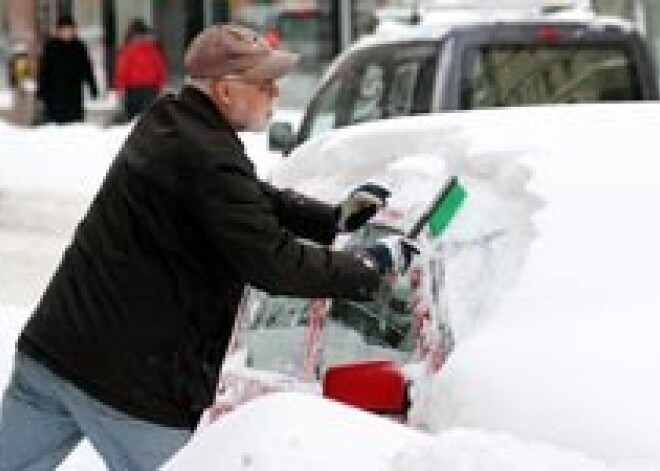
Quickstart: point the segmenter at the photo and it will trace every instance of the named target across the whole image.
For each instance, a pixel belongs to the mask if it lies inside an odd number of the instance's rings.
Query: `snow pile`
[[[534,441],[525,441],[505,433],[491,433],[479,430],[458,428],[436,435],[434,446],[424,449],[413,449],[408,452],[401,470],[427,471],[448,470],[473,471],[568,471],[651,471],[651,468],[629,467],[611,467],[576,451],[558,448],[547,443]]]
[[[518,129],[520,143],[528,147],[524,161],[534,172],[529,186],[547,203],[535,218],[538,236],[514,291],[509,294],[487,329],[459,347],[435,382],[433,407],[426,410],[433,431],[463,426],[509,431],[519,437],[547,440],[558,445],[581,450],[610,462],[660,466],[660,351],[655,334],[659,328],[660,293],[656,284],[660,277],[660,228],[656,221],[660,167],[653,152],[660,121],[659,107],[653,103],[624,107],[595,105],[574,110],[565,107],[527,110],[523,124],[510,112],[502,113],[486,127],[473,127],[474,139],[467,139],[473,146],[497,148],[506,130]]]
[[[421,215],[445,180],[455,174],[468,192],[467,200],[439,242],[432,243],[432,250],[443,252],[447,282],[446,290],[452,327],[457,338],[468,335],[495,310],[502,297],[512,285],[523,264],[534,235],[532,216],[541,206],[539,199],[527,190],[531,172],[519,162],[524,151],[509,147],[507,152],[480,149],[472,153],[460,127],[440,115],[382,121],[351,127],[313,139],[296,150],[272,175],[274,182],[282,186],[292,186],[303,192],[335,203],[353,187],[367,180],[376,181],[390,188],[392,193],[388,209],[380,215],[380,221],[407,231]]]
[[[557,314],[554,318],[521,319],[505,326],[493,324],[458,347],[443,371],[433,379],[431,396],[435,398],[433,405],[426,410],[432,431],[465,427],[493,430],[504,430],[518,437],[544,441],[606,459],[611,463],[660,464],[660,380],[657,375],[660,347],[657,341],[657,323],[614,312],[599,311],[584,315]]]
[[[432,437],[399,424],[316,396],[296,393],[276,393],[258,398],[227,415],[200,433],[163,468],[168,471],[216,469],[229,470],[247,469],[257,471],[301,470],[330,471],[360,469],[374,471],[423,471],[445,470],[459,471],[553,471],[560,470],[583,471],[615,471],[608,467],[579,453],[560,449],[547,444],[519,440],[510,435],[458,429]]]
[[[49,125],[34,129],[15,127],[0,122],[0,132],[3,137],[0,141],[0,187],[4,190],[32,190],[37,189],[41,192],[72,192],[89,194],[95,192],[100,184],[105,173],[130,128],[126,126],[103,129],[91,124],[75,124],[63,126]]]
[[[132,128],[132,124],[103,128],[94,124],[86,123],[63,125],[48,125],[35,128],[27,128],[14,126],[0,122],[0,190],[12,190],[66,193],[94,194],[98,189],[109,166]],[[241,138],[245,144],[248,155],[254,162],[259,175],[264,176],[279,162],[281,156],[268,150],[267,141],[263,135],[252,133],[242,133]]]
[[[425,117],[360,126],[313,140],[282,168],[279,178],[328,197],[364,178],[384,177],[391,162],[436,144],[436,157],[445,157],[447,168],[457,170],[479,208],[466,206],[447,233],[446,242],[465,240],[493,229],[507,228],[508,242],[489,253],[485,246],[477,246],[476,255],[464,250],[461,258],[448,259],[447,276],[450,316],[460,338],[448,364],[430,384],[419,384],[415,415],[427,419],[421,425],[437,431],[467,426],[487,430],[503,430],[529,440],[546,440],[561,447],[581,450],[614,464],[660,465],[660,377],[660,351],[648,333],[658,331],[660,253],[657,249],[660,230],[654,219],[660,166],[652,153],[660,123],[660,108],[656,103],[496,110]],[[477,325],[485,326],[483,334],[470,339],[460,333],[474,332]],[[514,280],[516,290],[502,291]]]

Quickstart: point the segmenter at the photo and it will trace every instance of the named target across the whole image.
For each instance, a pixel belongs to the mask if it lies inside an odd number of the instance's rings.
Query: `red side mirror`
[[[323,396],[373,413],[400,415],[405,414],[408,408],[407,389],[404,375],[400,369],[394,362],[387,360],[368,360],[330,366],[323,377]]]

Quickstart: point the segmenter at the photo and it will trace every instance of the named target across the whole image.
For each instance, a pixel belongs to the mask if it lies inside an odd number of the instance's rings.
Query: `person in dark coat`
[[[164,87],[166,78],[166,62],[160,47],[146,23],[140,19],[135,19],[128,25],[124,43],[117,53],[115,66],[114,87],[122,96],[123,120],[131,120],[144,111],[149,104],[157,97]]]
[[[12,378],[4,396],[0,418],[0,462],[8,469],[53,469],[85,435],[111,469],[155,469],[186,443],[203,410],[212,403],[220,369],[246,284],[280,295],[371,300],[393,272],[410,262],[402,240],[344,252],[328,247],[338,232],[356,230],[385,204],[389,192],[376,184],[362,184],[335,207],[259,180],[236,131],[265,129],[278,91],[276,80],[294,67],[296,55],[269,47],[249,29],[231,25],[215,25],[203,30],[188,48],[184,62],[190,79],[179,93],[162,95],[141,116],[111,166],[100,189],[79,226],[41,300],[20,335]]]
[[[76,24],[72,16],[66,15],[58,18],[55,36],[46,41],[38,66],[38,79],[37,98],[43,103],[43,114],[41,121],[62,124],[80,121],[84,121],[83,96],[83,86],[87,84],[91,97],[95,99],[98,95],[98,89],[94,75],[90,58],[86,46],[77,36]]]

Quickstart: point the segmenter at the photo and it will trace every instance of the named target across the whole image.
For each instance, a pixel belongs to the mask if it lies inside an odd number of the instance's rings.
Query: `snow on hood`
[[[484,278],[470,276],[470,266],[476,274],[485,262],[492,264],[489,280],[501,279],[490,293],[497,293],[506,278],[516,281],[513,289],[502,294],[501,304],[491,303],[482,330],[470,339],[464,337],[429,389],[423,390],[413,414],[424,418],[430,430],[441,431],[465,426],[514,433],[519,438],[547,441],[562,447],[581,450],[614,463],[660,466],[660,376],[660,351],[653,333],[660,331],[660,291],[656,285],[660,277],[660,227],[656,220],[660,166],[655,155],[660,118],[660,103],[637,104],[604,104],[495,110],[427,116],[358,126],[320,137],[300,148],[281,168],[277,178],[333,199],[361,179],[377,177],[389,182],[386,170],[395,161],[425,154],[445,159],[445,171],[457,172],[465,182],[474,207],[462,211],[446,237],[457,240],[503,224],[519,236],[485,257],[464,258],[447,272],[457,326],[474,310],[474,298],[487,299],[479,283],[465,283],[465,289],[455,289],[455,284]],[[500,211],[483,211],[501,201]],[[477,187],[483,191],[476,206],[474,194]],[[468,331],[475,332],[475,322],[468,322]]]
[[[533,216],[537,235],[514,289],[505,296],[496,316],[473,338],[459,345],[435,381],[428,407],[418,413],[427,417],[432,431],[464,426],[511,432],[528,439],[546,440],[560,446],[579,449],[613,463],[632,463],[660,467],[660,348],[655,338],[659,329],[660,227],[656,221],[660,167],[655,155],[660,118],[660,104],[600,105],[503,111],[455,117],[454,125],[465,120],[463,136],[470,149],[501,149],[514,133],[516,145],[527,148],[521,160],[532,173],[528,188],[544,200],[544,207]]]
[[[344,128],[309,141],[294,151],[273,173],[272,180],[280,186],[289,186],[331,202],[337,202],[355,186],[365,181],[374,181],[389,187],[392,192],[388,208],[375,219],[407,231],[420,216],[442,184],[451,175],[457,175],[468,192],[467,201],[447,230],[441,242],[445,260],[448,287],[447,293],[454,334],[458,338],[468,334],[494,311],[501,298],[518,274],[534,236],[532,215],[540,206],[540,200],[526,189],[531,172],[519,162],[525,148],[508,141],[506,146],[471,150],[468,132],[475,127],[471,124],[465,126],[452,114],[387,120]]]

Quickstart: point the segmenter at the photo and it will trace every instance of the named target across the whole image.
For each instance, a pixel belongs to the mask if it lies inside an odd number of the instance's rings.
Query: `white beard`
[[[262,132],[266,131],[270,123],[273,112],[271,108],[268,112],[258,115],[253,111],[242,106],[236,109],[234,115],[234,120],[237,130],[241,131],[256,132]]]

